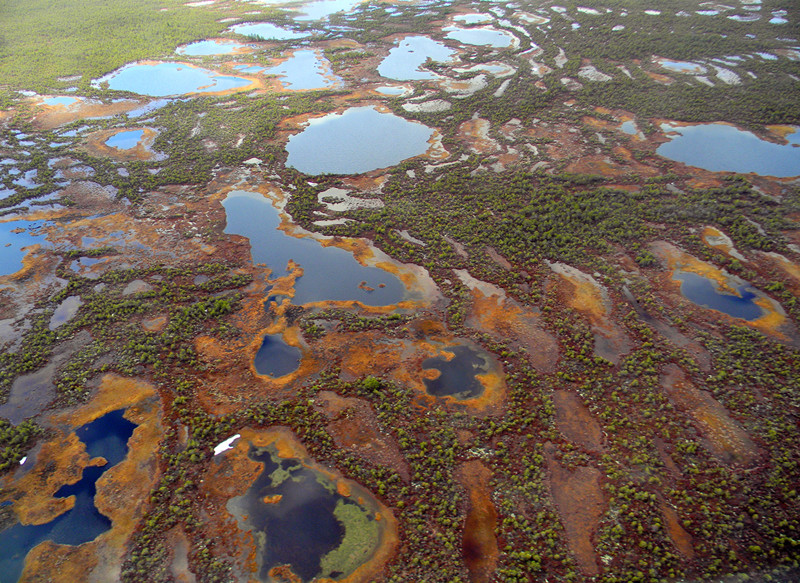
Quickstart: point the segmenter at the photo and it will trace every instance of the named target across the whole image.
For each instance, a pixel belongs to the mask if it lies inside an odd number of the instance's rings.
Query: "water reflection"
[[[476,375],[483,374],[489,371],[490,362],[488,354],[465,345],[460,345],[446,348],[454,355],[449,359],[443,356],[425,359],[422,364],[423,369],[437,369],[440,373],[435,379],[423,378],[427,393],[437,397],[453,397],[458,400],[463,400],[477,397],[483,394],[485,388]]]
[[[673,275],[673,279],[681,282],[681,291],[684,296],[695,304],[722,312],[733,317],[744,319],[750,321],[760,318],[765,312],[754,301],[758,296],[756,291],[750,285],[745,282],[730,281],[734,286],[738,295],[721,291],[717,283],[696,273],[676,270]]]
[[[93,86],[98,87],[107,82],[110,89],[122,91],[128,91],[139,94],[159,97],[197,93],[224,92],[252,85],[252,80],[223,74],[184,63],[170,62],[161,62],[157,63],[133,63],[92,82]]]
[[[266,335],[263,339],[262,344],[255,357],[254,365],[258,374],[265,375],[275,378],[283,376],[295,371],[298,367],[300,363],[301,352],[297,347],[291,346],[285,343],[280,335]]]
[[[451,49],[442,43],[425,36],[408,36],[401,40],[396,47],[392,48],[387,56],[376,69],[382,77],[403,81],[440,79],[442,77],[437,74],[422,68],[429,57],[432,61],[445,63],[451,61],[456,54],[455,50]]]

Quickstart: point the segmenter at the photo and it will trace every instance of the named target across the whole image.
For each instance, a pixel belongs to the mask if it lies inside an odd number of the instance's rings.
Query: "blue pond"
[[[378,73],[383,77],[402,81],[411,80],[426,80],[437,79],[441,76],[422,68],[428,58],[436,62],[450,62],[457,52],[442,43],[423,36],[410,36],[402,39],[398,45],[390,50],[389,54],[380,64],[377,69]]]
[[[93,86],[99,86],[102,82],[107,81],[110,89],[158,97],[196,93],[219,92],[245,87],[251,84],[251,80],[244,78],[220,74],[213,71],[189,65],[185,63],[162,62],[154,64],[135,63],[124,67],[100,79],[93,81]]]
[[[371,107],[350,108],[341,114],[335,113],[311,120],[308,125],[301,133],[291,136],[286,147],[288,154],[286,165],[308,174],[357,174],[395,165],[404,160],[425,153],[429,147],[428,140],[433,136],[433,130],[422,124],[409,121],[390,113],[382,113]]]
[[[260,194],[242,191],[232,191],[223,202],[227,218],[225,233],[241,235],[250,239],[252,259],[254,263],[264,263],[271,269],[273,278],[282,277],[286,272],[287,263],[292,259],[303,268],[304,273],[296,282],[293,303],[297,305],[327,300],[344,301],[357,300],[366,305],[391,305],[403,300],[405,288],[397,278],[384,270],[360,265],[351,253],[337,247],[324,247],[311,237],[299,238],[289,236],[277,229],[281,221],[278,211]],[[363,281],[375,291],[367,291],[358,285]]]
[[[78,97],[65,96],[55,97],[45,98],[43,101],[46,105],[53,106],[59,105],[70,106],[81,101]]]
[[[46,223],[42,221],[10,221],[8,222],[0,222],[0,277],[14,273],[22,268],[22,260],[26,253],[25,247],[36,244],[46,244],[45,240],[36,234],[36,230]],[[20,230],[22,232],[14,232]]]
[[[248,46],[233,40],[221,39],[209,40],[198,41],[176,49],[176,53],[189,56],[205,56],[229,54],[245,49],[249,48]]]
[[[65,545],[78,545],[94,540],[97,536],[110,529],[111,523],[107,517],[99,513],[94,504],[97,480],[109,469],[124,459],[127,453],[127,442],[136,426],[123,417],[124,410],[117,410],[77,429],[76,434],[85,445],[90,458],[103,457],[107,461],[106,465],[87,467],[84,471],[82,477],[76,484],[63,486],[55,494],[56,499],[75,495],[75,503],[73,508],[46,524],[36,526],[16,524],[0,533],[0,576],[3,583],[12,583],[17,581],[21,575],[27,553],[37,545],[46,540]]]
[[[435,379],[423,379],[427,393],[437,397],[449,396],[461,400],[479,397],[485,389],[475,375],[486,373],[490,364],[487,356],[469,346],[461,345],[446,348],[455,355],[451,360],[441,357],[428,358],[422,362],[423,369],[437,369],[441,374]]]
[[[310,36],[310,33],[304,32],[294,31],[279,27],[269,22],[255,22],[251,23],[241,23],[230,28],[232,32],[245,36],[266,40],[290,40],[304,38]]]
[[[285,343],[280,335],[266,335],[263,339],[262,344],[255,357],[254,366],[259,374],[269,376],[275,378],[283,376],[295,371],[298,367],[300,363],[301,352],[297,347],[291,346]]]
[[[107,146],[123,150],[135,148],[142,138],[144,134],[144,130],[132,130],[115,133],[104,142]]]
[[[495,48],[507,48],[517,43],[516,37],[507,31],[490,28],[470,28],[466,29],[458,27],[448,27],[443,30],[448,33],[445,38],[456,40],[465,44],[480,46],[489,46]]]
[[[657,153],[666,158],[711,171],[725,171],[781,177],[800,176],[800,130],[786,136],[789,143],[783,145],[762,140],[754,134],[728,125],[716,123],[684,126],[677,127],[669,124],[662,124],[661,129],[666,132],[675,132],[679,134],[657,148]]]
[[[268,75],[276,75],[281,77],[281,81],[286,88],[293,90],[305,90],[331,88],[339,84],[341,79],[333,75],[329,61],[323,57],[320,52],[312,50],[297,50],[288,59],[280,64],[262,71]]]
[[[268,572],[276,566],[287,565],[300,581],[308,582],[321,579],[336,580],[343,575],[348,575],[366,559],[374,549],[380,528],[374,517],[376,512],[359,499],[358,503],[338,493],[334,482],[320,472],[306,466],[297,459],[281,459],[272,445],[266,448],[250,448],[249,458],[263,464],[263,470],[244,495],[232,499],[227,507],[253,535],[257,543],[260,581],[272,580]],[[346,565],[334,559],[334,553],[348,537],[357,537],[363,541],[357,551],[361,556],[350,557]],[[353,525],[349,526],[340,518],[355,514],[361,518]],[[357,528],[359,532],[348,532]],[[275,501],[267,503],[268,498]]]
[[[764,312],[754,301],[758,296],[753,288],[745,283],[737,287],[738,296],[727,293],[722,293],[716,283],[696,273],[676,270],[672,278],[681,282],[681,292],[686,298],[698,305],[722,312],[733,317],[744,319],[750,321],[760,318]]]

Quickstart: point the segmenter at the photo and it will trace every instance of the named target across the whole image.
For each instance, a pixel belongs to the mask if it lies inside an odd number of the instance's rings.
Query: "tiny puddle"
[[[250,79],[222,74],[185,63],[171,62],[145,62],[128,65],[92,82],[93,87],[99,87],[106,82],[111,90],[128,91],[139,94],[160,97],[198,93],[208,93],[225,92],[248,87],[254,82]]]
[[[252,531],[258,563],[258,578],[263,581],[274,580],[271,571],[279,566],[284,575],[289,568],[292,574],[287,580],[308,582],[314,580],[338,580],[349,575],[373,556],[380,545],[385,519],[380,517],[377,505],[366,491],[353,489],[351,497],[350,485],[340,484],[326,473],[312,468],[296,458],[281,459],[274,444],[264,448],[251,447],[247,457],[263,465],[263,470],[244,495],[233,498],[226,504],[230,513],[237,517],[241,528]]]
[[[714,172],[724,171],[782,177],[791,177],[800,175],[800,132],[796,130],[787,136],[788,144],[778,144],[763,140],[752,133],[722,123],[690,125],[676,125],[665,123],[660,128],[672,139],[658,147],[657,153],[663,157]]]
[[[127,443],[136,425],[125,419],[124,409],[111,412],[75,430],[76,435],[86,446],[86,451],[92,459],[102,457],[107,461],[103,466],[89,466],[84,469],[82,477],[77,483],[63,486],[54,494],[54,498],[76,497],[73,508],[48,523],[40,525],[24,525],[17,523],[0,533],[0,571],[3,575],[3,581],[17,581],[22,573],[25,558],[29,551],[45,540],[58,544],[76,546],[93,540],[112,526],[110,520],[98,511],[94,503],[97,480],[108,470],[124,459],[127,454]]]
[[[144,135],[144,130],[130,130],[119,132],[111,136],[104,142],[107,146],[122,150],[127,150],[135,148],[142,139]]]
[[[254,360],[254,365],[258,374],[277,378],[288,374],[295,371],[299,367],[301,354],[300,350],[296,347],[286,344],[280,334],[264,336],[262,344],[257,353]]]
[[[362,266],[349,251],[332,246],[324,247],[313,237],[293,237],[278,229],[281,223],[279,211],[261,194],[242,191],[232,191],[223,202],[227,218],[225,233],[241,235],[250,239],[252,261],[256,264],[265,263],[272,271],[272,278],[284,276],[289,261],[293,261],[303,267],[303,275],[296,281],[293,303],[297,305],[328,300],[337,301],[357,301],[373,306],[396,304],[404,298],[405,288],[398,278],[380,268]]]
[[[332,73],[331,64],[323,55],[321,51],[310,50],[297,50],[285,61],[274,67],[265,69],[263,73],[267,75],[275,75],[280,77],[280,81],[286,89],[295,90],[306,90],[331,88],[341,85],[342,80]]]
[[[223,55],[247,52],[251,51],[253,47],[232,40],[224,39],[210,39],[194,42],[176,49],[176,54],[190,56],[204,56]]]
[[[446,348],[454,356],[450,359],[444,356],[429,358],[422,362],[422,369],[435,369],[441,373],[434,379],[423,378],[427,393],[437,397],[452,397],[458,400],[472,399],[481,396],[485,388],[476,375],[484,374],[489,371],[490,360],[487,354],[466,345],[460,345]]]
[[[268,22],[253,22],[251,23],[244,23],[233,26],[230,30],[235,33],[244,36],[257,40],[291,40],[309,37],[311,33],[290,30],[280,27]]]
[[[495,48],[506,48],[520,44],[518,39],[509,32],[488,27],[467,29],[458,27],[447,27],[442,30],[447,33],[446,38],[455,40],[464,44],[479,46],[489,46]]]
[[[355,107],[340,113],[334,113],[318,118],[311,119],[303,131],[290,137],[286,147],[288,154],[286,165],[307,174],[358,174],[395,165],[406,159],[423,154],[428,150],[434,131],[423,124],[409,121],[390,113],[383,113],[372,107]]]
[[[380,64],[377,69],[378,73],[383,77],[402,81],[439,79],[441,75],[422,69],[428,58],[435,62],[444,63],[453,61],[457,52],[442,43],[425,36],[408,36],[401,40],[397,46],[392,48],[387,56]]]
[[[717,283],[696,273],[684,271],[676,269],[673,274],[673,280],[680,281],[682,295],[697,305],[719,311],[736,318],[740,318],[749,321],[756,320],[764,315],[764,310],[753,301],[758,298],[757,292],[749,284],[730,278],[729,282],[735,288],[739,295],[734,295],[730,293],[723,293]]]
[[[49,329],[54,330],[70,320],[76,315],[78,310],[83,303],[80,296],[70,296],[61,302],[54,312],[49,323]]]

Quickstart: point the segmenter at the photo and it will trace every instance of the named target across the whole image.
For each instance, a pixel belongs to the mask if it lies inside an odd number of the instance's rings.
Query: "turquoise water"
[[[75,496],[75,503],[72,509],[43,525],[24,525],[17,523],[0,533],[0,576],[3,583],[12,583],[18,580],[22,572],[25,558],[30,550],[45,540],[49,540],[57,544],[76,546],[93,540],[111,527],[111,521],[97,510],[94,501],[97,480],[108,470],[123,460],[127,454],[127,443],[136,426],[123,417],[124,410],[116,410],[74,431],[85,446],[90,458],[103,457],[108,462],[104,465],[84,468],[81,479],[73,485],[64,485],[54,495],[55,499]]]
[[[267,69],[263,67],[255,65],[236,65],[234,68],[241,72],[251,74],[255,74],[264,73]]]
[[[455,356],[449,361],[442,357],[428,358],[422,362],[423,369],[438,369],[441,373],[437,379],[423,379],[427,393],[439,397],[450,396],[460,400],[479,397],[485,389],[475,375],[487,372],[489,364],[489,360],[486,354],[467,346],[462,345],[447,348],[448,352],[453,352]]]
[[[255,357],[254,365],[258,374],[265,375],[275,378],[283,376],[295,371],[299,367],[301,354],[300,350],[296,347],[286,344],[283,340],[281,335],[265,335],[262,344]]]
[[[287,264],[291,259],[303,267],[304,273],[296,282],[295,295],[292,301],[296,305],[327,300],[345,301],[354,300],[373,306],[396,304],[404,298],[405,288],[399,279],[384,270],[360,265],[351,253],[337,247],[324,247],[315,239],[291,237],[278,230],[281,220],[278,212],[266,198],[259,194],[242,191],[232,191],[223,202],[227,219],[225,233],[241,235],[250,239],[251,253],[253,263],[265,263],[272,271],[272,279],[286,275]],[[363,281],[375,291],[368,291],[358,285]]]
[[[434,61],[443,63],[451,61],[456,54],[455,50],[451,49],[442,43],[425,36],[408,36],[401,40],[397,46],[392,48],[387,56],[380,64],[377,69],[378,73],[383,77],[402,81],[411,80],[425,80],[436,79],[441,76],[422,68],[428,57]]]
[[[61,105],[70,106],[81,101],[79,98],[67,96],[61,97],[54,97],[46,98],[42,101],[47,105],[52,106]]]
[[[142,138],[144,134],[144,130],[130,130],[116,133],[107,139],[104,143],[108,146],[122,150],[126,150],[135,148]]]
[[[782,145],[762,140],[754,134],[725,124],[715,123],[684,126],[675,126],[663,123],[660,128],[665,132],[675,132],[679,134],[657,148],[657,153],[666,158],[711,171],[725,171],[783,177],[791,177],[800,175],[800,146],[800,132],[796,131],[786,137],[790,144]]]
[[[733,317],[751,321],[760,318],[764,313],[761,307],[753,302],[758,297],[753,288],[746,283],[736,286],[739,296],[721,292],[718,285],[714,282],[696,273],[676,270],[672,278],[681,282],[681,292],[686,298],[698,305],[722,312]]]
[[[265,69],[263,74],[270,75],[276,75],[281,77],[280,81],[287,88],[293,90],[306,90],[332,88],[340,84],[342,79],[332,75],[330,63],[324,57],[321,52],[313,50],[297,50],[284,62],[274,67]]]
[[[492,21],[493,17],[487,14],[460,14],[453,17],[453,20],[456,21],[461,22],[468,25],[481,24],[487,23]]]
[[[340,114],[330,114],[320,118],[312,119],[303,131],[290,137],[286,147],[288,154],[286,165],[308,174],[357,174],[395,165],[408,158],[425,153],[429,146],[428,141],[433,134],[433,130],[422,124],[406,120],[393,114],[378,112],[374,107],[359,107],[349,109]]]
[[[248,45],[243,44],[236,41],[224,39],[218,40],[205,40],[194,42],[179,48],[174,51],[178,54],[190,56],[202,56],[221,55],[234,53],[241,49],[248,48]]]
[[[633,120],[629,120],[622,123],[620,127],[620,130],[625,133],[631,135],[635,135],[639,133],[636,125]]]
[[[657,61],[661,67],[674,72],[687,73],[697,73],[701,74],[705,72],[705,68],[695,63],[664,59]]]
[[[309,37],[311,33],[290,30],[280,27],[268,22],[254,22],[252,23],[244,23],[233,26],[230,30],[237,34],[250,37],[257,37],[266,40],[291,40]]]
[[[447,33],[446,38],[456,40],[464,44],[479,46],[489,46],[495,48],[506,48],[512,46],[516,40],[514,36],[506,31],[488,28],[471,28],[467,29],[456,27],[448,27],[443,30]]]
[[[155,64],[134,64],[126,66],[102,78],[91,82],[95,86],[99,86],[103,81],[107,81],[110,89],[158,97],[196,93],[215,92],[226,91],[250,85],[251,81],[244,78],[220,74],[206,69],[193,67],[185,63],[162,62]]]

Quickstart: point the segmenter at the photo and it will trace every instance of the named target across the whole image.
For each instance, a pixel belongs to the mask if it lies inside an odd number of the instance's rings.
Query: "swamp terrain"
[[[797,581],[800,571],[800,9],[795,0],[538,2],[526,0],[60,0],[56,20],[51,1],[5,1],[0,36],[0,583],[59,581],[117,582],[549,582]]]

